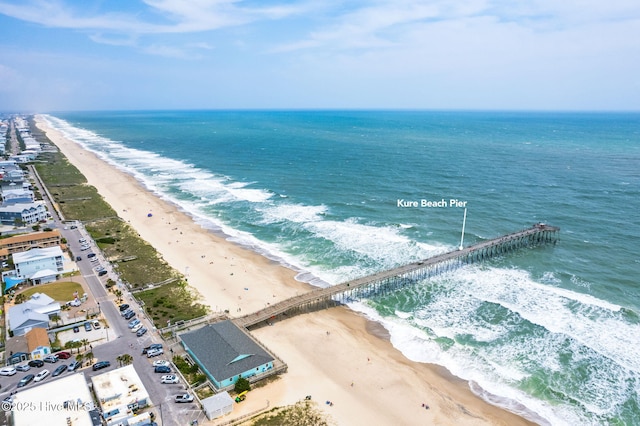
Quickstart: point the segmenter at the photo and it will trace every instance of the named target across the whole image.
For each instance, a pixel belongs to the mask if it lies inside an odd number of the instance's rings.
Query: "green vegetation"
[[[27,300],[35,293],[44,293],[56,301],[65,303],[73,299],[75,291],[81,296],[83,292],[82,286],[80,284],[73,282],[58,282],[56,283],[44,284],[29,288],[20,293],[22,299]]]
[[[139,292],[134,295],[144,303],[145,309],[158,328],[166,326],[169,320],[173,323],[180,320],[186,320],[203,316],[208,313],[208,309],[205,305],[198,303],[196,297],[187,286],[183,281],[177,283],[164,285],[152,289]]]
[[[281,426],[285,425],[308,426],[327,426],[330,424],[321,411],[316,406],[312,401],[298,401],[295,405],[283,407],[277,407],[264,414],[258,416],[243,424],[254,426]]]
[[[108,260],[113,263],[122,281],[133,290],[148,288],[150,284],[164,284],[153,289],[136,293],[136,297],[142,301],[148,313],[158,328],[166,326],[168,320],[187,320],[208,314],[208,308],[197,302],[197,297],[189,291],[183,276],[166,262],[157,251],[139,236],[136,231],[118,217],[116,212],[107,204],[94,187],[88,184],[85,177],[60,152],[43,154],[41,163],[35,165],[38,173],[66,219],[81,221]],[[32,135],[43,142],[47,137],[31,123]]]
[[[237,380],[235,384],[234,391],[239,394],[240,393],[245,391],[249,391],[251,390],[251,386],[249,381],[246,378],[242,378],[242,377]]]
[[[207,379],[205,374],[201,373],[198,366],[194,364],[192,365],[187,362],[182,356],[175,355],[172,360],[177,369],[178,369],[185,378],[190,386],[195,387],[199,385],[204,383]]]

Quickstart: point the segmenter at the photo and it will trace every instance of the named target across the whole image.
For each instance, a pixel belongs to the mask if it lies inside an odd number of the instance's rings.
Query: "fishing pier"
[[[283,317],[319,310],[364,298],[387,294],[409,285],[459,268],[463,266],[483,261],[524,248],[557,243],[559,236],[559,228],[539,223],[530,228],[478,243],[468,247],[433,256],[429,258],[325,288],[321,288],[278,302],[256,312],[234,319],[233,322],[240,327],[249,328],[268,324]]]

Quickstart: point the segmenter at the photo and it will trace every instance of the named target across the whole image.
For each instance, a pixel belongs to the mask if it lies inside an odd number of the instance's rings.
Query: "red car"
[[[60,352],[56,354],[59,359],[69,359],[71,356],[72,355],[68,352]]]

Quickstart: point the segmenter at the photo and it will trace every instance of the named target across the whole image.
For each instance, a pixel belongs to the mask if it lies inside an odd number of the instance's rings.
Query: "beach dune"
[[[452,376],[440,367],[410,361],[392,346],[383,328],[345,307],[339,307],[294,317],[254,331],[254,335],[288,365],[288,372],[272,383],[252,390],[246,401],[234,407],[233,417],[264,408],[292,404],[309,394],[333,425],[528,425],[533,424],[519,416],[487,403],[473,394],[467,383]],[[193,288],[213,311],[228,311],[230,316],[239,316],[263,308],[269,304],[310,290],[310,286],[295,280],[295,272],[227,240],[222,236],[204,229],[174,205],[161,199],[145,188],[129,174],[122,172],[48,126],[45,120],[36,116],[37,125],[98,191],[122,219],[126,221],[177,270],[185,275]]]

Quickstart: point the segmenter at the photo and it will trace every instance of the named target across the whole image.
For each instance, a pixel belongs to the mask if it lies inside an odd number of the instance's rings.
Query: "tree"
[[[50,320],[55,322],[56,324],[57,327],[58,325],[58,324],[61,319],[59,315],[57,314],[53,314],[50,318]]]
[[[133,361],[133,357],[129,354],[123,354],[116,357],[116,359],[120,365],[118,366],[122,366],[131,364]]]
[[[80,343],[84,346],[84,350],[86,351],[86,348],[89,343],[88,339],[84,338],[86,339],[82,339]]]
[[[16,304],[20,304],[26,301],[26,297],[23,292],[15,296],[15,302]]]
[[[84,356],[85,360],[90,361],[88,362],[92,363],[94,355],[92,351],[85,353]]]
[[[245,378],[240,377],[236,382],[235,385],[234,390],[236,393],[240,393],[245,391],[249,391],[251,389],[250,384],[250,382]]]

